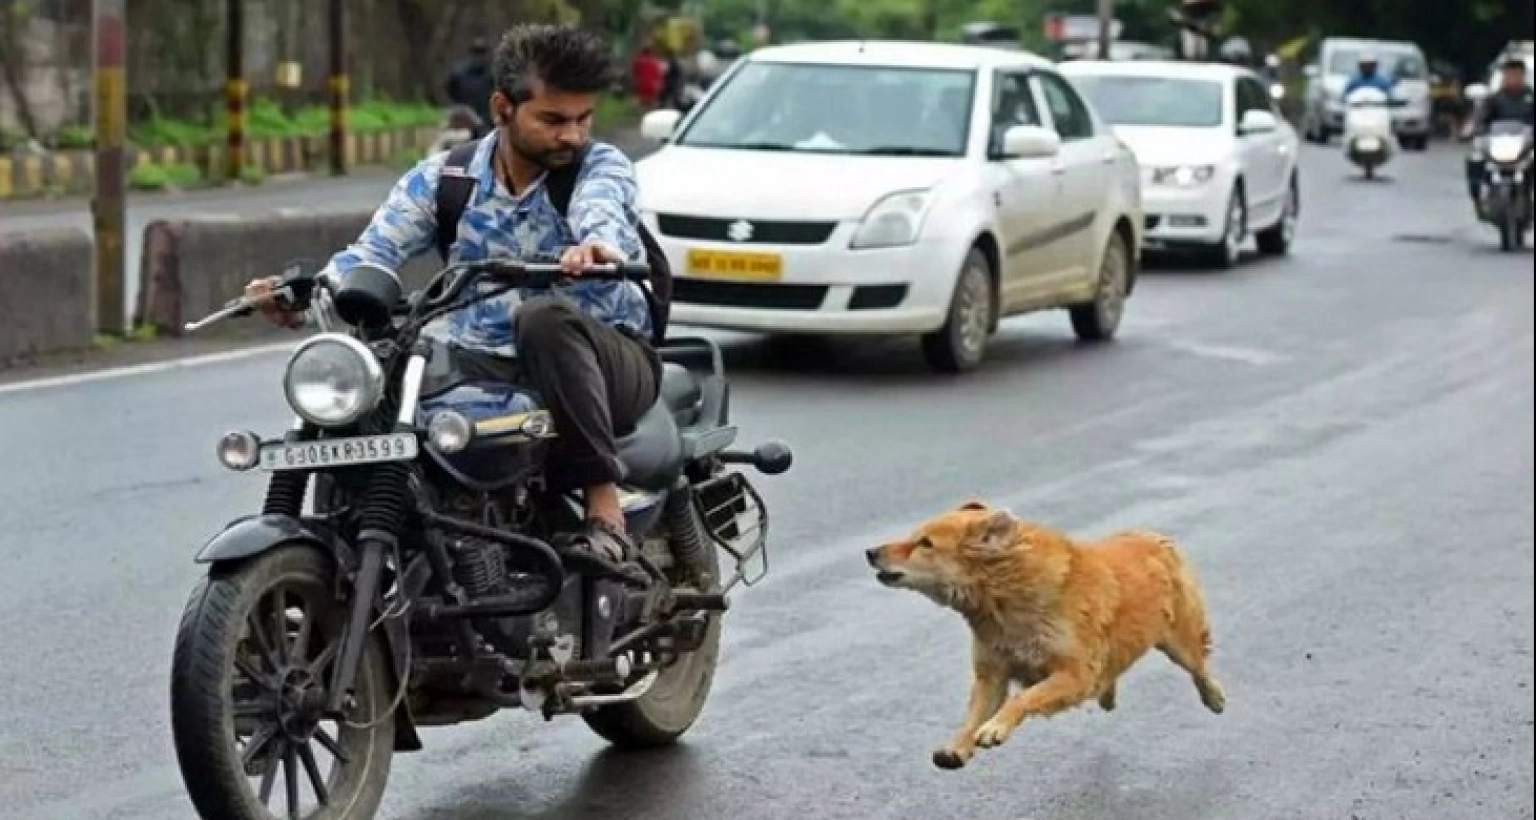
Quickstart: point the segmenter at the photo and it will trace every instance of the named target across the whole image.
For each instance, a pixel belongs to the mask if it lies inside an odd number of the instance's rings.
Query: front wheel
[[[994,291],[991,265],[979,247],[972,247],[966,256],[955,287],[946,322],[939,330],[922,338],[922,349],[925,358],[931,368],[942,373],[964,373],[976,369],[983,359],[992,328],[997,296]]]
[[[334,595],[335,582],[330,559],[311,547],[289,546],[256,557],[231,570],[213,569],[194,591],[183,614],[174,647],[170,692],[173,741],[184,783],[199,815],[207,820],[271,820],[275,818],[338,820],[372,817],[380,804],[393,755],[392,693],[384,649],[376,639],[366,642],[352,696],[340,721],[322,713],[330,671],[339,652],[346,610]]]
[[[631,750],[660,747],[672,744],[688,731],[702,712],[710,693],[719,658],[722,625],[720,613],[708,613],[709,625],[700,647],[666,667],[646,694],[634,701],[598,708],[582,713],[583,719],[592,730],[617,748]],[[713,579],[719,580],[719,550],[703,531],[703,524],[696,509],[690,504],[690,517],[698,535],[704,540],[705,556],[700,566],[690,568],[688,572],[702,571]]]

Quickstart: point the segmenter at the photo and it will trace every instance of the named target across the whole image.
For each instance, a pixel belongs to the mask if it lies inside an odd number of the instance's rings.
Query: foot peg
[[[793,462],[793,453],[788,444],[778,440],[769,440],[758,446],[750,453],[735,451],[724,451],[719,454],[720,462],[727,464],[744,464],[752,466],[764,475],[779,475],[789,470]]]
[[[679,592],[672,595],[673,611],[701,611],[724,612],[729,609],[729,602],[726,596],[722,593]]]

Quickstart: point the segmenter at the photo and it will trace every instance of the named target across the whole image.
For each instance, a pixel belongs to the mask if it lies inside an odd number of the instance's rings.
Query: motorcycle
[[[1345,100],[1346,109],[1343,125],[1343,147],[1348,160],[1362,170],[1366,179],[1374,179],[1379,168],[1385,165],[1399,149],[1393,128],[1390,109],[1393,105],[1393,99],[1377,88],[1363,87],[1354,90]]]
[[[1496,227],[1499,231],[1501,251],[1507,252],[1519,249],[1524,245],[1524,233],[1532,227],[1534,209],[1528,177],[1531,172],[1533,146],[1532,129],[1523,122],[1505,120],[1492,123],[1487,134],[1474,141],[1474,159],[1481,159],[1483,166],[1483,180],[1478,205],[1478,214],[1481,221]]]
[[[228,470],[269,474],[261,513],[236,519],[211,538],[194,559],[208,568],[186,605],[175,640],[170,682],[173,741],[183,781],[200,816],[209,820],[256,820],[276,816],[314,820],[367,820],[378,810],[394,754],[424,749],[418,729],[484,719],[504,709],[522,708],[545,717],[576,714],[609,743],[625,750],[670,744],[689,729],[703,709],[714,677],[728,592],[766,576],[768,511],[761,496],[735,464],[777,476],[793,463],[789,446],[773,439],[748,452],[729,449],[738,435],[729,418],[729,389],[718,345],[703,338],[669,339],[659,347],[665,370],[657,403],[620,443],[624,513],[640,553],[631,561],[580,560],[559,548],[584,521],[579,500],[544,486],[540,466],[549,441],[559,433],[538,394],[515,384],[486,381],[458,372],[444,342],[422,333],[434,319],[500,293],[559,284],[559,266],[497,260],[449,265],[408,298],[392,272],[370,264],[353,268],[342,285],[297,263],[284,272],[276,297],[307,315],[320,331],[297,344],[283,375],[282,389],[297,418],[280,439],[237,430],[218,441],[217,457]],[[645,265],[598,265],[582,276],[645,282]],[[240,297],[187,330],[254,313],[252,301]],[[281,769],[285,806],[267,812]],[[722,551],[733,561],[731,578],[721,580]]]

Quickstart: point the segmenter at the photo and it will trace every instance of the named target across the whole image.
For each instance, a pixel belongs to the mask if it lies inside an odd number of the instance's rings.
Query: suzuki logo
[[[737,242],[745,242],[751,239],[754,234],[754,229],[751,223],[744,220],[739,220],[728,225],[726,233],[728,238]]]

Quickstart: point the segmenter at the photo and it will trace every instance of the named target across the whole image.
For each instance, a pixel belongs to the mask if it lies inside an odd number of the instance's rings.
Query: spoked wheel
[[[381,801],[393,752],[393,695],[382,646],[374,639],[366,644],[351,698],[340,715],[324,714],[329,676],[338,656],[346,609],[335,598],[330,559],[311,548],[294,546],[267,553],[229,572],[214,571],[195,590],[184,613],[175,645],[171,685],[172,729],[180,770],[192,801],[204,820],[349,820],[372,817]]]
[[[722,626],[720,613],[709,613],[707,632],[699,648],[664,668],[645,695],[634,701],[602,707],[581,714],[591,730],[618,748],[629,750],[666,746],[676,742],[694,723],[702,712],[710,693],[718,661]],[[719,550],[702,531],[703,523],[690,505],[692,520],[704,539],[707,567],[697,567],[719,580]]]

